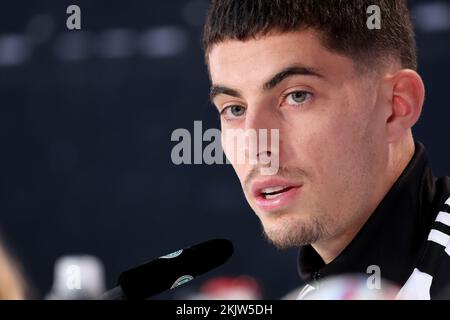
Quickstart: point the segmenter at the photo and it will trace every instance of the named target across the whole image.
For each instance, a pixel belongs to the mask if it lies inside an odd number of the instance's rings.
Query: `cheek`
[[[345,190],[349,191],[361,183],[361,179],[366,175],[371,162],[375,160],[370,155],[373,148],[373,140],[369,131],[366,120],[359,116],[351,117],[344,116],[329,124],[328,128],[324,129],[325,135],[318,141],[313,141],[321,146],[318,148],[315,160],[318,164],[318,170],[321,170],[322,177],[322,183],[327,184],[333,189],[335,194],[341,194]]]
[[[224,152],[226,157],[233,167],[234,170],[238,176],[239,180],[243,182],[246,176],[248,169],[246,165],[248,161],[246,161],[245,156],[243,149],[242,141],[240,142],[236,142],[239,141],[231,136],[227,136],[226,131],[227,130],[223,130],[221,138],[222,146]]]
[[[299,118],[292,122],[285,132],[287,133],[283,142],[284,146],[284,158],[290,163],[296,158],[297,165],[303,168],[306,172],[310,171],[311,178],[321,181],[325,183],[331,179],[340,179],[340,177],[348,176],[349,172],[356,163],[355,159],[358,155],[359,149],[363,143],[364,131],[361,120],[357,116],[349,117],[347,113],[331,113],[325,111],[308,119]]]

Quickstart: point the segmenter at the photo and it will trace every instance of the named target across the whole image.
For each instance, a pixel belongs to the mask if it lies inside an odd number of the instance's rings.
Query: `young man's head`
[[[212,84],[211,98],[221,115],[224,149],[240,180],[247,200],[261,221],[266,235],[276,246],[283,247],[312,244],[325,260],[332,260],[345,246],[362,226],[411,158],[414,150],[411,128],[419,118],[424,98],[424,85],[416,72],[416,53],[414,35],[405,1],[374,0],[213,0],[204,33],[204,47]],[[237,163],[232,161],[233,146],[226,144],[228,129],[279,129],[279,147],[274,149],[269,142],[266,149],[258,149],[258,157],[277,156],[279,160],[279,172],[273,176],[262,176],[260,170],[263,164]],[[377,11],[367,10],[372,4],[380,8],[381,29],[369,28],[368,21]],[[239,150],[247,154],[249,150]]]

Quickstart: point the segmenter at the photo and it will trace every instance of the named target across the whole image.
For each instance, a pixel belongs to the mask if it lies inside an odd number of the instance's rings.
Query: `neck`
[[[344,231],[328,239],[312,244],[313,247],[325,262],[327,264],[334,260],[347,246],[351,242],[373,213],[379,204],[389,191],[405,169],[413,157],[415,150],[414,141],[412,135],[409,135],[401,141],[394,144],[390,144],[388,148],[388,160],[385,169],[384,179],[378,183],[378,187],[372,190],[371,195],[373,195],[372,199],[367,199],[368,206],[360,213],[352,224],[347,226]]]

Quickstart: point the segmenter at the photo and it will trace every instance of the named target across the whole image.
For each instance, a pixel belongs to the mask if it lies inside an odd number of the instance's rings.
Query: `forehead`
[[[324,46],[318,34],[310,29],[286,33],[277,33],[263,36],[245,41],[233,40],[226,40],[213,46],[208,56],[209,68],[212,82],[237,86],[243,85],[247,82],[262,82],[289,65],[300,64],[318,70],[326,77],[339,77],[353,71],[353,63],[349,58],[331,51]]]

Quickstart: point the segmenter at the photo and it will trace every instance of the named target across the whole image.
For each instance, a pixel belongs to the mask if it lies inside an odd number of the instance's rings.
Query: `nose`
[[[245,155],[247,159],[253,160],[253,164],[266,163],[268,159],[274,155],[279,153],[279,133],[281,124],[279,116],[273,106],[261,105],[260,106],[247,108],[245,123],[246,138],[245,149]]]

